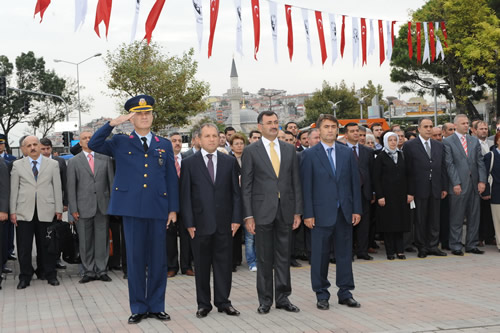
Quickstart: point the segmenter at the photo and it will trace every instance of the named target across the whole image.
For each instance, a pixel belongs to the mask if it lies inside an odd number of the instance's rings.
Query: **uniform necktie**
[[[180,171],[181,171],[179,162],[178,161],[178,156],[176,156],[178,155],[174,156],[175,162],[175,166],[177,173],[178,178],[180,178]]]
[[[431,158],[431,154],[429,142],[427,141],[425,141],[425,149],[429,158]]]
[[[208,161],[207,165],[208,171],[212,181],[212,183],[215,183],[214,170],[214,165],[212,160],[213,154],[207,154]]]
[[[353,146],[352,149],[353,147],[353,153],[357,161],[359,159],[356,149],[357,146]]]
[[[89,153],[88,156],[88,160],[90,168],[93,174],[94,174],[94,161],[93,157],[91,153]]]
[[[464,134],[461,138],[461,142],[465,152],[466,156],[468,156],[467,144],[466,139]]]
[[[275,144],[274,142],[270,142],[270,152],[271,162],[274,170],[277,177],[279,177],[280,161],[277,153],[275,149],[274,148]]]
[[[146,137],[141,137],[141,139],[143,142],[143,147],[145,152],[147,152],[148,148],[147,139]]]
[[[327,148],[327,153],[328,157],[333,173],[334,177],[336,174],[336,170],[334,162],[332,157],[332,153],[334,149],[333,147],[329,147],[331,148]]]
[[[33,165],[32,169],[34,176],[35,180],[37,180],[38,174],[38,170],[36,164],[37,166],[37,161],[32,161]]]

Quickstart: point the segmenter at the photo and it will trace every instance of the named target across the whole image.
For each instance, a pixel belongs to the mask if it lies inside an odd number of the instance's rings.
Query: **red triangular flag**
[[[96,33],[99,37],[101,37],[99,31],[99,24],[103,21],[106,27],[106,36],[107,38],[109,28],[109,24],[112,6],[112,0],[98,0],[94,29]]]
[[[35,17],[37,13],[40,13],[40,23],[42,22],[44,13],[48,6],[50,5],[51,1],[52,0],[37,0],[37,4],[36,2],[34,17]]]
[[[366,46],[367,42],[367,36],[366,31],[367,33],[366,24],[366,20],[365,18],[361,18],[360,20],[361,24],[361,32],[362,52],[362,65],[368,64],[367,63],[367,50]]]
[[[322,61],[323,66],[327,58],[327,54],[325,42],[324,31],[323,26],[322,13],[319,11],[315,11],[316,20],[320,45]]]
[[[260,11],[259,0],[251,0],[252,8],[253,19],[254,33],[254,57],[256,61],[257,59],[257,54],[259,50],[260,38]]]
[[[434,27],[434,22],[429,22],[429,36],[431,52],[431,62],[434,62],[435,60],[436,51],[435,46]]]
[[[416,28],[417,48],[417,64],[421,64],[421,22],[417,22],[416,24]]]
[[[441,29],[445,39],[444,41],[445,47],[448,47],[447,43],[446,42],[446,41],[448,37],[447,36],[447,32],[445,24],[445,22],[443,21],[439,23],[441,23]]]
[[[342,15],[342,19],[341,34],[341,39],[340,46],[341,56],[343,59],[343,55],[345,46],[345,15]]]
[[[214,36],[216,25],[218,15],[219,5],[219,0],[211,0],[210,3],[210,32],[208,48],[208,58],[210,58],[212,53],[212,49]]]
[[[411,22],[408,22],[408,27],[407,38],[409,54],[409,59],[411,60],[413,56],[413,50],[412,39],[411,26]]]
[[[383,21],[378,19],[379,42],[379,49],[380,67],[385,60],[385,50],[384,45],[383,26]]]
[[[286,20],[288,29],[288,38],[287,45],[289,53],[290,61],[292,61],[293,51],[293,34],[292,23],[291,10],[291,6],[289,5],[285,5],[286,16]]]
[[[149,14],[145,25],[146,33],[144,39],[147,39],[148,43],[149,44],[151,40],[153,30],[154,30],[160,15],[165,2],[165,0],[156,0],[156,1],[151,10]]]
[[[392,21],[391,24],[391,37],[392,49],[394,49],[395,37],[394,28],[394,24],[395,26],[396,21]]]

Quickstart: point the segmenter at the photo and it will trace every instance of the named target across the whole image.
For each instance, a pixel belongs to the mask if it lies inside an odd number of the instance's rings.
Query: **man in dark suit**
[[[448,185],[443,143],[431,139],[433,124],[431,118],[420,118],[418,127],[419,135],[417,139],[411,140],[405,143],[403,150],[407,168],[408,188],[409,201],[414,200],[416,208],[415,217],[415,244],[418,250],[418,258],[424,258],[428,255],[446,256],[446,253],[442,251],[438,248],[439,241],[440,219],[440,200],[446,197]]]
[[[0,192],[0,267],[1,269],[3,258],[3,235],[4,229],[3,227],[4,223],[8,223],[9,202],[10,188],[9,173],[7,165],[4,160],[4,159],[0,157],[0,188],[2,189]],[[0,272],[0,291],[1,289],[2,276]]]
[[[478,249],[480,204],[480,195],[485,189],[485,185],[487,177],[487,172],[482,157],[480,144],[477,138],[468,135],[469,124],[469,120],[466,115],[460,114],[455,117],[454,121],[456,128],[455,133],[444,139],[445,156],[449,180],[450,210],[450,224],[449,245],[453,255],[462,256],[462,235],[464,219],[467,216],[467,231],[465,249],[466,252],[476,254],[482,254],[485,252]]]
[[[358,163],[362,209],[362,216],[359,224],[354,227],[355,251],[358,259],[373,260],[373,257],[368,254],[369,240],[370,214],[370,204],[374,201],[374,197],[371,182],[371,174],[373,167],[374,155],[371,149],[363,145],[359,144],[359,125],[355,123],[349,123],[345,125],[345,137],[347,141],[347,145],[351,150],[355,158]]]
[[[157,136],[151,132],[154,98],[147,95],[139,95],[128,100],[125,104],[126,115],[122,115],[106,124],[94,133],[88,145],[90,149],[99,153],[114,157],[116,161],[116,172],[108,211],[109,215],[122,216],[127,254],[127,268],[130,306],[132,314],[127,321],[131,324],[136,324],[151,315],[159,320],[170,320],[170,316],[165,311],[165,294],[167,278],[166,239],[166,230],[169,224],[176,221],[176,213],[179,209],[178,190],[178,179],[175,167],[172,146],[169,140]],[[106,141],[114,127],[129,120],[134,126],[134,131],[129,135],[116,135]]]
[[[296,229],[300,224],[302,211],[302,195],[298,163],[294,146],[278,140],[279,123],[277,114],[271,111],[265,111],[258,114],[258,127],[262,134],[262,139],[246,147],[242,156],[241,180],[244,216],[247,230],[255,236],[257,259],[257,288],[259,303],[258,313],[263,314],[268,313],[273,302],[273,292],[275,289],[275,300],[276,308],[292,312],[300,312],[299,308],[292,304],[288,298],[291,293],[290,264],[290,259],[292,230]]]
[[[336,283],[339,288],[338,294],[338,303],[353,307],[360,307],[359,303],[354,299],[350,291],[354,289],[354,282],[352,268],[352,237],[353,227],[359,223],[362,211],[358,164],[351,149],[345,145],[336,143],[338,120],[331,114],[320,115],[316,124],[320,131],[321,143],[303,152],[301,162],[301,172],[303,184],[304,214],[304,222],[311,230],[312,247],[311,254],[311,275],[312,287],[316,294],[318,309],[325,310],[329,309],[329,301],[330,297],[328,275],[329,256],[332,240],[334,245],[336,260]]]
[[[214,284],[214,304],[220,312],[224,312],[229,315],[239,315],[238,311],[234,309],[229,299],[232,277],[232,238],[241,224],[241,202],[238,175],[238,165],[235,158],[217,151],[219,137],[217,127],[212,124],[203,124],[200,129],[200,139],[201,149],[190,158],[186,159],[182,165],[180,184],[181,214],[184,224],[187,229],[192,240],[192,244],[196,274],[196,289],[198,308],[196,315],[199,319],[205,317],[212,309],[210,293],[210,272],[213,268]]]
[[[182,152],[182,157],[183,159],[193,155],[195,153],[200,149],[199,134],[199,130],[197,130],[192,133],[191,146],[191,148],[183,153]]]

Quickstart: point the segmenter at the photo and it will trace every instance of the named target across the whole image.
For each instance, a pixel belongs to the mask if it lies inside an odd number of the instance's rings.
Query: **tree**
[[[0,56],[0,76],[6,76],[9,82],[13,81],[13,85],[20,89],[49,93],[55,95],[70,97],[72,92],[66,91],[66,81],[56,75],[54,71],[46,70],[44,57],[37,58],[31,50],[30,52],[22,54],[15,59],[15,72],[14,66],[5,55]],[[39,111],[52,113],[62,107],[62,101],[56,98],[14,91],[16,92],[9,91],[8,96],[0,99],[0,125],[4,133],[7,137],[10,130],[20,123],[27,122],[36,129],[46,126],[50,129],[56,121],[63,119],[59,116],[49,118],[41,115],[39,115]],[[29,116],[23,112],[23,107],[25,102],[31,103]],[[7,148],[9,148],[7,139]]]
[[[316,121],[320,114],[332,114],[333,112],[328,102],[329,101],[335,102],[342,101],[336,106],[338,107],[336,113],[339,119],[359,118],[359,108],[354,87],[350,88],[347,87],[344,81],[339,84],[332,86],[324,80],[321,90],[316,90],[311,99],[305,100],[306,114],[306,123],[312,123]]]
[[[445,95],[447,99],[455,98],[458,113],[468,113],[471,118],[478,118],[479,115],[471,100],[478,100],[482,98],[487,87],[497,87],[500,37],[499,20],[485,0],[472,1],[468,0],[430,0],[421,8],[413,13],[411,21],[425,22],[445,21],[448,34],[447,49],[444,45],[444,37],[440,28],[438,35],[445,49],[445,60],[440,59],[431,64],[416,64],[416,55],[410,60],[408,55],[407,36],[407,25],[402,26],[395,42],[391,63],[391,81],[405,83],[400,92],[415,92],[421,96],[431,92],[428,78],[433,77],[436,81],[444,80],[450,89],[441,87],[436,91],[440,95]],[[416,50],[416,39],[413,37],[413,49]],[[413,23],[412,30],[416,31]]]
[[[203,99],[209,92],[209,86],[207,82],[195,80],[195,75],[197,71],[197,62],[192,59],[194,52],[192,48],[181,56],[172,56],[162,53],[161,47],[153,42],[149,45],[144,41],[137,41],[131,44],[123,44],[113,52],[108,52],[105,58],[105,62],[109,70],[107,86],[113,91],[111,95],[122,100],[141,94],[147,94],[155,97],[155,119],[153,125],[153,131],[163,130],[167,125],[180,126],[187,124],[187,118],[205,110],[208,106]]]

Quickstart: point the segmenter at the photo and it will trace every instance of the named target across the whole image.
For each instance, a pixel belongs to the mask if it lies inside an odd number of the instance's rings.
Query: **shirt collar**
[[[34,164],[31,162],[36,161],[37,161],[37,166],[39,167],[41,165],[42,159],[42,155],[40,154],[39,158],[35,160],[33,159],[29,156],[28,156],[30,164],[30,165]]]
[[[358,143],[354,144],[354,145],[347,141],[347,146],[352,149],[352,147],[356,147],[357,150],[358,148]]]
[[[418,136],[424,146],[425,146],[425,142],[429,142],[430,145],[430,138],[426,140],[419,134]]]
[[[201,147],[201,152],[203,157],[205,158],[208,154],[211,154],[205,150],[202,148]],[[214,156],[212,158],[216,157],[214,158],[216,158],[217,154],[217,149],[214,153],[210,153]]]
[[[335,141],[332,146],[327,145],[327,144],[322,141],[319,142],[322,144],[322,145],[325,151],[327,151],[328,148],[333,148],[334,151],[335,149]]]
[[[465,136],[466,135],[462,134],[458,133],[460,132],[455,131],[455,133],[457,136],[460,141],[464,135]]]
[[[148,141],[149,142],[152,138],[152,132],[150,131],[147,135],[143,136],[140,135],[136,132],[135,132],[138,137],[140,138],[145,137]]]
[[[91,154],[93,158],[94,156],[95,158],[94,153],[92,150],[90,153],[89,153],[82,150],[84,153],[87,159],[88,159],[88,155]]]
[[[265,146],[271,145],[270,144],[271,141],[266,138],[262,136],[261,139],[264,145]],[[279,146],[279,139],[276,137],[272,142],[276,143],[275,144],[275,146]]]

